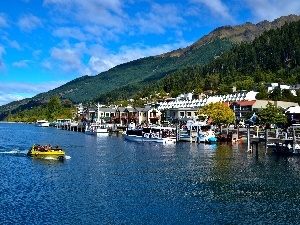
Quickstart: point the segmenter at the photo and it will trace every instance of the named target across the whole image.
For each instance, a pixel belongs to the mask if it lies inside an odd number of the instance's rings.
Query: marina
[[[0,215],[3,224],[156,224],[253,224],[261,223],[296,224],[299,220],[299,210],[295,206],[299,205],[300,181],[299,175],[300,161],[298,156],[279,157],[271,152],[266,153],[263,145],[259,144],[258,156],[247,153],[247,144],[242,143],[222,144],[213,144],[178,142],[174,145],[164,145],[148,142],[144,143],[125,141],[121,135],[101,136],[87,135],[82,132],[72,132],[51,127],[44,129],[29,124],[7,123],[0,123],[0,141],[1,175],[0,188],[2,195],[0,202],[2,208]],[[27,153],[32,143],[55,143],[66,151],[65,161],[30,158]]]
[[[263,130],[258,127],[254,127],[242,128],[238,127],[234,128],[230,128],[216,129],[219,131],[212,130],[212,127],[204,122],[195,122],[191,121],[189,125],[189,129],[186,127],[183,129],[175,125],[169,128],[165,127],[164,129],[172,131],[172,138],[169,140],[165,139],[165,141],[156,139],[149,139],[150,135],[149,131],[143,133],[141,128],[140,135],[127,135],[126,129],[132,129],[130,124],[121,128],[113,124],[103,125],[92,125],[95,127],[101,127],[104,129],[99,129],[99,133],[111,135],[122,135],[126,140],[137,141],[149,141],[169,143],[181,142],[200,143],[212,144],[217,143],[219,144],[224,143],[242,143],[247,144],[248,152],[258,151],[258,144],[263,145],[267,152],[267,148],[272,149],[277,153],[284,154],[299,154],[300,133],[298,125],[292,126],[284,132],[283,129],[273,129],[272,131],[268,129]],[[87,134],[97,134],[94,132],[86,131],[88,126],[79,124],[72,124],[70,121],[56,126],[57,129],[79,132],[84,132]],[[144,138],[135,138],[145,136]],[[132,134],[132,131],[128,132]]]

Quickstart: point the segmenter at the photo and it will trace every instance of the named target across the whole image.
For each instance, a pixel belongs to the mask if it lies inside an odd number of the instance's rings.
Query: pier
[[[85,132],[86,126],[86,124],[85,123],[67,122],[59,122],[61,123],[57,123],[52,127],[56,127],[58,129],[70,131],[79,132]],[[112,126],[109,130],[108,128],[109,134],[110,135],[117,135],[117,136],[123,131],[123,127]]]
[[[73,131],[78,132],[85,132],[85,125],[82,123],[71,123],[66,122],[62,123],[58,123],[54,126],[58,129]]]
[[[269,149],[278,154],[300,154],[300,145],[297,144],[300,139],[300,129],[293,126],[287,129],[262,129],[258,127],[250,127],[246,128],[234,127],[223,128],[217,131],[215,135],[220,137],[216,143],[239,144],[237,143],[247,144],[247,152],[252,153],[258,154],[259,146],[261,147],[263,145],[266,153]],[[78,123],[65,121],[54,124],[57,129],[78,132],[85,132],[86,124],[81,122]],[[117,126],[115,123],[109,130],[109,135],[118,135],[123,132],[126,127],[124,126]],[[189,143],[198,143],[196,135],[191,135]],[[181,141],[180,138],[180,128],[181,127],[177,126],[177,141]]]
[[[273,150],[275,153],[280,154],[298,154],[300,153],[300,149],[298,144],[297,144],[300,139],[299,131],[297,134],[294,127],[290,127],[290,128],[282,130],[281,128],[279,132],[278,128],[272,131],[272,132],[267,129],[261,132],[255,131],[260,134],[251,136],[250,134],[250,130],[251,129],[247,128],[247,139],[246,137],[247,142],[248,152],[253,152],[258,153],[258,145],[260,144],[264,144],[265,152],[269,149]]]

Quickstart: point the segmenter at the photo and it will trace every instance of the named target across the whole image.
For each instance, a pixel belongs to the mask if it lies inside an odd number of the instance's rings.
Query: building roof
[[[222,104],[226,106],[228,106],[234,104],[241,106],[253,106],[255,104],[256,100],[251,100],[253,101],[241,101],[227,102],[223,102]]]
[[[114,108],[99,108],[99,111],[102,112],[114,112],[117,110]]]
[[[254,105],[255,101],[256,103],[256,100],[253,100],[249,101],[237,101],[237,105],[238,104],[241,106],[249,106],[252,105],[250,106]]]

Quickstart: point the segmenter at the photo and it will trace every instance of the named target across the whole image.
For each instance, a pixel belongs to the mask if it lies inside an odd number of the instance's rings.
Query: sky
[[[14,101],[33,97],[37,94],[51,90],[79,77],[86,75],[93,76],[116,66],[139,58],[157,55],[177,49],[186,47],[220,26],[231,25],[239,25],[246,22],[257,23],[264,20],[272,21],[277,18],[293,14],[300,15],[300,0],[294,0],[16,0],[6,1],[2,0],[0,4],[0,106]]]

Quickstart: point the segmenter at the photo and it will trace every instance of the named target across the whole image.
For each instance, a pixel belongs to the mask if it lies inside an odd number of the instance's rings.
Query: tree
[[[267,87],[262,83],[260,83],[257,88],[257,91],[260,93],[257,93],[256,98],[256,99],[261,100],[265,99],[263,100],[265,100],[269,99],[269,95]]]
[[[293,95],[289,89],[283,89],[282,92],[282,100],[285,101],[294,102],[296,101],[296,97]]]
[[[222,95],[228,94],[231,93],[231,90],[229,86],[224,84],[220,84],[218,88],[217,94]]]
[[[59,98],[59,97],[55,96],[57,97],[52,97],[49,102],[47,106],[47,118],[48,120],[52,120],[56,118],[56,117],[60,115],[63,109],[63,106]]]
[[[287,123],[287,119],[284,113],[282,108],[278,108],[273,104],[269,102],[266,107],[267,108],[262,109],[257,113],[259,122],[262,124],[280,124],[282,125]]]
[[[219,85],[219,76],[217,75],[208,75],[206,79],[206,88],[212,90],[214,92],[216,91]]]
[[[71,108],[72,106],[72,102],[68,99],[67,98],[64,102],[64,104],[63,104],[65,108]]]
[[[282,92],[280,87],[278,86],[274,88],[272,92],[271,92],[269,96],[271,100],[276,101],[281,101],[282,99]]]
[[[297,88],[296,93],[297,97],[296,95],[295,100],[300,106],[300,89],[298,89]]]
[[[198,87],[197,86],[194,90],[194,94],[201,94],[203,92],[202,88]]]
[[[224,105],[220,102],[215,102],[217,103],[210,103],[206,104],[203,108],[199,109],[197,114],[200,115],[205,114],[203,115],[207,115],[210,118],[212,118],[212,122],[216,124],[221,124],[221,123],[225,124],[229,124],[234,122],[235,118],[235,115],[233,111],[228,107]]]

